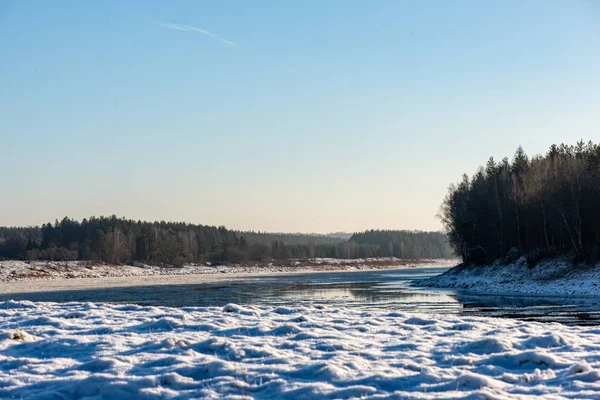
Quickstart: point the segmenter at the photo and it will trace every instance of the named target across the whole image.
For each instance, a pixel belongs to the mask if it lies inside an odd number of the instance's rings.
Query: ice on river
[[[250,307],[231,304],[223,308],[171,308],[89,303],[38,303],[9,301],[0,303],[0,398],[233,398],[280,399],[363,398],[386,399],[459,398],[509,399],[546,398],[600,398],[600,328],[454,315],[415,314],[316,307]]]

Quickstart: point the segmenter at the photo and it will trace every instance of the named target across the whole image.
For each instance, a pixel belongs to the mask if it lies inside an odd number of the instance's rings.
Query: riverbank
[[[413,285],[423,287],[457,289],[478,293],[493,294],[508,294],[546,296],[600,296],[600,264],[593,266],[583,264],[575,265],[567,258],[557,258],[542,260],[532,267],[527,264],[527,259],[524,257],[510,264],[504,264],[500,262],[485,266],[457,266],[438,276],[415,281]]]
[[[28,264],[22,261],[0,261],[0,293],[14,293],[93,289],[105,287],[115,288],[122,287],[190,284],[237,280],[264,275],[307,273],[316,273],[413,268],[440,268],[456,265],[457,261],[444,259],[430,260],[368,259],[362,260],[316,259],[294,265],[198,266],[187,266],[180,268],[165,268],[142,266],[88,265],[83,262],[57,263],[59,262],[45,263],[37,262]]]

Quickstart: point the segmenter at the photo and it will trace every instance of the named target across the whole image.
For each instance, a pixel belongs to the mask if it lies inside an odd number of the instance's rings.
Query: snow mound
[[[223,307],[223,312],[228,313],[236,313],[246,315],[258,315],[259,313],[257,309],[253,307],[244,307],[239,305],[233,304],[227,304],[227,305]]]
[[[511,350],[512,348],[511,344],[507,341],[499,338],[485,338],[483,339],[475,340],[459,347],[457,351],[463,354],[468,354],[472,353],[477,354],[488,354],[505,352]]]
[[[12,340],[19,340],[25,342],[31,342],[36,340],[35,336],[31,335],[25,331],[21,329],[17,329],[13,332],[12,336]]]
[[[431,319],[426,319],[418,317],[411,317],[404,321],[404,324],[413,325],[432,325],[436,323],[436,321]]]
[[[275,313],[285,315],[296,313],[297,311],[296,309],[287,307],[286,307],[281,306],[276,308],[272,311]]]
[[[533,336],[527,339],[520,343],[520,348],[526,348],[530,349],[535,348],[545,348],[558,347],[567,345],[567,340],[563,336],[552,333],[541,336]]]
[[[27,301],[21,301],[19,302],[11,300],[9,300],[2,303],[0,303],[0,309],[22,309],[33,308],[35,307],[34,303]]]
[[[0,304],[0,398],[86,398],[103,399],[126,398],[193,398],[320,399],[324,398],[405,399],[434,398],[439,399],[600,398],[600,331],[589,328],[492,318],[478,318],[450,315],[400,314],[382,310],[365,312],[358,309],[325,309],[282,307],[254,307],[229,304],[223,308],[212,307],[183,309],[84,303],[35,303],[8,301]]]

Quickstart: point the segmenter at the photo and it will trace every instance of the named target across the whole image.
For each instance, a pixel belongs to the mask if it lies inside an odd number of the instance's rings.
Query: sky
[[[484,164],[489,157],[511,157],[521,144],[529,155],[544,153],[552,143],[600,140],[600,0],[463,1],[201,1],[9,1],[0,1],[0,226],[37,225],[67,216],[74,218],[114,214],[134,219],[183,221],[246,230],[290,232],[351,232],[369,229],[442,229],[436,214],[450,184]]]

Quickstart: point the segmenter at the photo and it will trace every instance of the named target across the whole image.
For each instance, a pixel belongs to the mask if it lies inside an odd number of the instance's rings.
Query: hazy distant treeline
[[[576,146],[552,145],[546,155],[529,158],[520,146],[510,163],[507,157],[498,163],[492,158],[471,178],[465,175],[459,184],[451,186],[442,206],[441,217],[448,232],[450,242],[466,263],[483,263],[506,257],[513,259],[519,255],[528,254],[532,263],[543,256],[564,253],[572,253],[580,260],[595,261],[600,254],[600,145],[580,142]]]
[[[394,256],[398,258],[447,258],[454,257],[455,254],[444,233],[439,232],[401,231],[379,230],[372,230],[354,234],[350,240],[364,247],[371,246],[375,248],[383,256]]]
[[[429,258],[452,257],[452,251],[444,234],[440,233],[396,231],[370,231],[353,235],[349,240],[325,235],[281,234],[246,232],[237,232],[219,227],[167,222],[143,222],[113,217],[91,217],[80,222],[68,218],[32,228],[0,228],[0,258],[35,260],[94,260],[110,263],[122,263],[137,262],[164,265],[181,265],[187,263],[261,261],[322,257],[341,258],[356,258],[390,256],[401,258],[411,258],[424,257]]]
[[[277,233],[265,232],[243,231],[238,231],[237,234],[242,237],[246,238],[249,242],[265,244],[269,245],[275,242],[279,242],[285,245],[324,245],[332,245],[344,242],[352,236],[352,234],[345,234],[340,233],[336,234],[317,234],[295,233]]]

